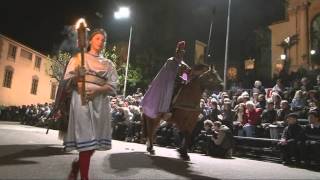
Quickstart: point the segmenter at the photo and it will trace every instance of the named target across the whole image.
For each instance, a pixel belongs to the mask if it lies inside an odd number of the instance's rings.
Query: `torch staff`
[[[85,69],[84,61],[85,63],[84,55],[85,49],[87,46],[87,26],[85,21],[82,17],[81,19],[79,19],[76,26],[78,37],[78,46],[80,50],[80,67],[81,69]],[[81,97],[82,106],[86,104],[85,83],[85,76],[80,75],[79,77],[77,85],[78,85],[78,90]]]

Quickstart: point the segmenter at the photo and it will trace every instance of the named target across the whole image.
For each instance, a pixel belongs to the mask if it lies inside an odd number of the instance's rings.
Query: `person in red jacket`
[[[244,132],[247,137],[255,137],[255,133],[256,127],[260,122],[261,109],[255,107],[254,103],[251,101],[247,101],[246,104],[246,108],[243,119],[242,123]]]

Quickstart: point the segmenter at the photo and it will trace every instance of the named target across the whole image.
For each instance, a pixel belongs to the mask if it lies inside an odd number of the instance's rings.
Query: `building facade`
[[[0,105],[7,106],[15,106],[35,104],[41,103],[39,104],[49,103],[53,102],[57,88],[57,81],[50,77],[48,73],[47,68],[50,62],[46,56],[24,45],[5,36],[0,34],[0,101]]]
[[[271,31],[272,35],[271,41],[272,59],[272,76],[279,74],[282,69],[285,68],[287,69],[288,73],[297,71],[301,68],[304,68],[306,70],[311,70],[319,67],[319,63],[316,56],[320,53],[320,32],[320,0],[287,0],[286,15],[286,19],[283,21],[274,23],[269,27]]]

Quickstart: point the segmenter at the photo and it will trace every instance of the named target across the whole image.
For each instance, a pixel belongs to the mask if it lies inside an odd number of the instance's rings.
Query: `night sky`
[[[33,0],[23,1],[11,0],[2,3],[0,7],[0,33],[12,38],[29,46],[36,50],[46,54],[52,54],[60,47],[62,42],[67,36],[65,29],[69,26],[74,24],[78,18],[84,17],[91,28],[101,27],[105,28],[109,36],[107,40],[111,43],[128,40],[130,23],[134,24],[133,44],[132,48],[135,53],[142,52],[144,48],[151,47],[163,54],[163,57],[171,56],[175,46],[175,42],[179,40],[193,40],[197,39],[204,42],[207,42],[210,24],[212,7],[216,6],[216,12],[214,16],[213,43],[214,63],[222,64],[224,55],[226,29],[227,7],[228,0],[129,0],[125,1],[105,0],[44,0],[46,1]],[[248,41],[253,35],[253,31],[258,28],[269,25],[273,22],[283,19],[284,15],[283,9],[283,0],[232,0],[230,34],[230,63],[241,61],[252,53],[246,49],[253,45]],[[129,20],[117,21],[113,19],[113,13],[121,5],[129,5],[132,11],[133,18]]]

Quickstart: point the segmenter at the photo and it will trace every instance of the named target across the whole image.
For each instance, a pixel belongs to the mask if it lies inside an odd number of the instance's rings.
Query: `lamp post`
[[[226,40],[225,49],[225,53],[224,68],[224,86],[223,90],[226,90],[227,86],[227,67],[228,53],[228,49],[229,37],[230,21],[230,14],[231,0],[228,0],[228,9],[227,24]]]
[[[130,29],[129,39],[128,46],[127,59],[126,63],[125,76],[124,86],[123,93],[124,98],[126,94],[127,81],[128,77],[128,71],[130,55],[131,43],[133,27],[131,24]],[[122,19],[126,19],[130,17],[130,9],[127,7],[120,7],[118,11],[114,12],[114,18],[119,20]]]
[[[211,22],[210,26],[209,35],[207,46],[205,60],[208,65],[209,62],[208,61],[211,56],[211,54],[209,54],[210,50],[210,47],[212,36],[213,20],[215,13],[216,9],[217,8],[213,7],[212,12]]]

